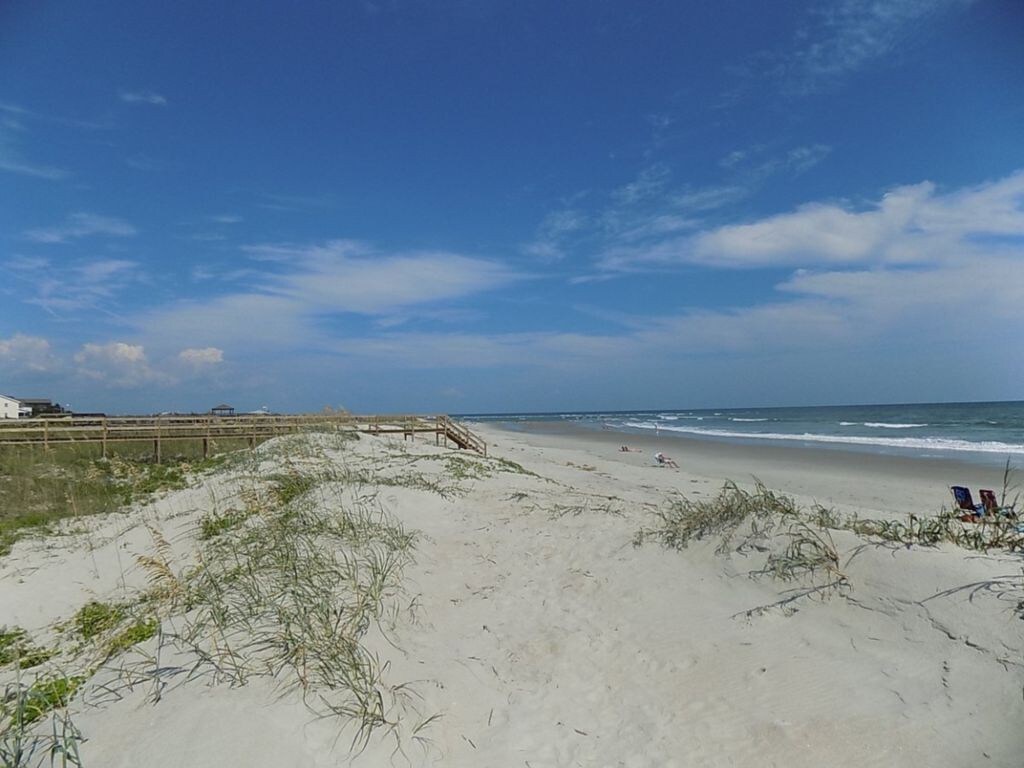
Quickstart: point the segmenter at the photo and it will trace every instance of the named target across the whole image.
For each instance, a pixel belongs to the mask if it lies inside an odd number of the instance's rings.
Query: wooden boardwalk
[[[420,433],[434,434],[436,444],[453,445],[487,455],[486,442],[447,415],[362,415],[340,414],[278,415],[245,415],[225,417],[206,415],[174,415],[143,417],[59,417],[32,419],[0,419],[0,445],[37,445],[45,447],[76,443],[100,443],[105,457],[110,444],[128,442],[151,442],[157,462],[161,459],[163,447],[169,442],[187,440],[202,440],[204,455],[208,455],[212,444],[219,440],[246,440],[252,448],[260,441],[279,435],[319,428],[327,428],[373,434],[399,433],[409,439]]]

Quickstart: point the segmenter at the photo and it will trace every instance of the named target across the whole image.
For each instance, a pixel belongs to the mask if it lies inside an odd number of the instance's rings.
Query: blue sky
[[[744,406],[1023,398],[1024,371],[1024,5],[1014,0],[834,0],[830,2],[419,2],[415,0],[247,4],[15,1],[0,11],[0,393],[49,396],[85,411],[205,410],[217,402],[287,411],[339,406],[362,411],[494,411]]]

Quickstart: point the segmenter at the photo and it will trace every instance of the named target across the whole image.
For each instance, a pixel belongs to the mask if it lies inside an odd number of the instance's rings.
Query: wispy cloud
[[[200,368],[222,364],[224,359],[224,354],[223,350],[215,347],[206,347],[204,348],[188,348],[181,350],[178,354],[178,359],[182,362],[195,368]]]
[[[538,228],[535,239],[524,247],[524,252],[543,261],[553,261],[563,258],[565,254],[562,248],[562,243],[566,238],[587,228],[590,223],[588,215],[581,210],[569,208],[549,213],[543,220]]]
[[[168,102],[164,96],[158,93],[150,91],[120,91],[119,96],[120,100],[126,103],[135,104],[144,104],[156,106],[166,106]]]
[[[667,236],[695,231],[705,225],[705,220],[718,214],[748,197],[776,174],[793,176],[807,172],[831,154],[831,147],[822,143],[793,147],[771,153],[764,145],[733,151],[719,162],[724,179],[721,183],[699,186],[674,184],[672,171],[663,163],[653,163],[642,167],[633,180],[619,186],[603,197],[595,194],[576,196],[571,205],[549,213],[538,226],[534,239],[523,247],[523,252],[542,261],[560,260],[574,252],[609,252],[619,248],[632,249],[645,242],[661,243]],[[573,282],[585,282],[602,278],[598,275],[590,274],[572,278]]]
[[[235,224],[243,222],[245,220],[242,216],[234,214],[222,214],[218,215],[212,215],[208,217],[209,221],[220,224]]]
[[[74,239],[98,235],[118,237],[127,237],[137,234],[136,227],[120,219],[89,213],[80,212],[71,214],[63,224],[52,227],[31,229],[24,232],[24,237],[28,240],[39,243],[64,243]]]
[[[88,130],[111,130],[115,124],[109,119],[93,120],[67,116],[41,113],[12,103],[0,102],[0,114],[9,120],[13,120],[17,130],[28,130],[29,124],[34,123],[57,125]]]
[[[112,298],[142,278],[137,262],[120,259],[105,259],[61,265],[60,269],[55,269],[48,260],[35,257],[15,257],[5,263],[11,274],[25,286],[23,293],[25,302],[39,306],[53,314],[59,314],[78,311],[84,309],[98,309],[107,306]]]
[[[807,93],[831,88],[846,76],[898,52],[909,37],[934,18],[944,13],[969,6],[974,0],[850,0],[839,0],[822,3],[799,31],[794,49],[784,56],[779,66],[786,89],[799,93]]]
[[[830,145],[817,143],[792,147],[787,150],[771,150],[763,143],[730,152],[719,160],[719,166],[732,176],[734,190],[751,190],[777,174],[785,174],[797,176],[808,171],[822,162],[832,153],[833,149]]]
[[[148,172],[158,170],[162,167],[162,163],[158,160],[145,154],[139,153],[124,158],[124,163],[135,170]]]
[[[64,169],[34,162],[25,158],[18,148],[10,133],[10,126],[0,128],[0,171],[49,180],[59,180],[67,177],[71,174]]]
[[[269,210],[284,211],[298,211],[312,209],[328,209],[337,207],[339,203],[338,199],[333,195],[328,194],[318,195],[295,195],[271,193],[263,193],[259,196],[260,201],[255,204],[259,207]]]

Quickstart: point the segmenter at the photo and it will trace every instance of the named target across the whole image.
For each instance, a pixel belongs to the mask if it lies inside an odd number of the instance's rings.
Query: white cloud
[[[246,251],[256,259],[282,264],[282,271],[265,272],[258,284],[262,293],[285,298],[306,311],[317,313],[353,312],[370,315],[385,314],[407,307],[454,299],[492,289],[520,278],[501,263],[445,252],[382,253],[356,241],[337,240],[318,245],[306,246],[266,244],[246,247]]]
[[[119,98],[124,102],[134,104],[145,104],[157,106],[167,106],[167,100],[163,95],[150,91],[140,91],[134,92],[120,91]]]
[[[215,347],[206,347],[204,348],[189,348],[181,350],[178,355],[180,361],[197,368],[202,367],[221,364],[224,358],[223,350]]]
[[[137,234],[136,228],[123,220],[89,213],[80,212],[69,215],[64,224],[53,227],[31,229],[24,232],[24,238],[39,243],[64,243],[70,240],[97,235],[120,237],[128,237]]]
[[[940,195],[930,182],[894,188],[874,204],[860,209],[837,203],[811,203],[796,210],[747,223],[724,226],[688,236],[667,238],[641,246],[620,246],[607,249],[599,262],[604,269],[623,270],[690,263],[722,268],[797,267],[862,264],[885,265],[932,264],[973,258],[980,254],[1012,250],[1019,254],[1022,243],[1002,240],[1024,237],[1024,171],[998,181]]]
[[[21,334],[16,334],[7,339],[0,339],[0,361],[8,373],[15,374],[26,372],[38,373],[53,370],[57,364],[52,352],[50,343],[45,339],[40,337]]]
[[[239,215],[229,214],[222,214],[220,215],[214,215],[208,217],[211,222],[222,224],[233,224],[240,223],[244,221],[243,217]]]
[[[78,367],[77,373],[82,376],[117,387],[132,387],[149,382],[165,380],[163,376],[150,367],[144,347],[140,345],[121,342],[112,342],[105,344],[85,343],[74,356],[74,361]]]

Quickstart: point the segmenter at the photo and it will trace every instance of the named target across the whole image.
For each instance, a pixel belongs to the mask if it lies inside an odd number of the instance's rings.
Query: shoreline
[[[819,450],[808,447],[772,444],[754,445],[691,437],[665,431],[658,434],[634,434],[583,427],[567,422],[472,422],[473,429],[484,433],[489,442],[506,440],[515,435],[536,447],[560,447],[584,451],[602,459],[666,470],[653,465],[653,453],[661,451],[677,461],[686,480],[714,481],[719,486],[728,479],[743,484],[756,478],[777,490],[814,502],[840,507],[852,512],[860,509],[889,516],[904,513],[931,514],[952,505],[950,485],[969,486],[977,502],[979,488],[993,489],[998,496],[1002,491],[1004,466],[990,466],[952,458],[894,456],[831,448]],[[628,445],[637,452],[619,452],[620,445]]]

